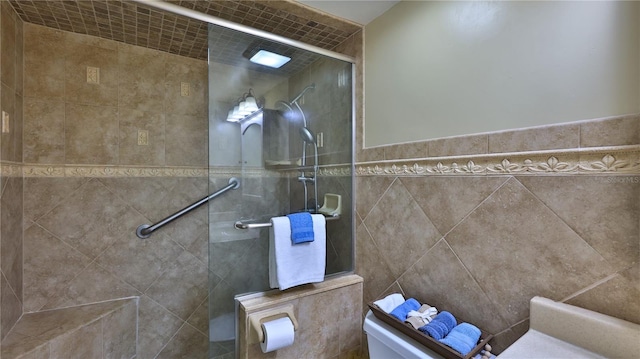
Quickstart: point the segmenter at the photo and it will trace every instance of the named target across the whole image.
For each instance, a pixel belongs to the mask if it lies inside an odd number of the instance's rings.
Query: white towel
[[[322,282],[324,280],[326,264],[326,238],[325,217],[321,214],[312,214],[314,237],[315,241],[292,245],[290,223],[288,217],[275,217],[270,220],[272,224],[269,235],[269,275],[270,287],[284,290],[301,284]]]
[[[387,313],[389,313],[398,306],[405,302],[405,298],[400,293],[394,293],[389,295],[382,299],[378,300],[374,302],[380,309]]]

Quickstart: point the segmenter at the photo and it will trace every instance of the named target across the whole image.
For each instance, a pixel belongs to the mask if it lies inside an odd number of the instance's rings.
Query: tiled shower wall
[[[352,162],[352,109],[351,64],[333,59],[322,58],[290,78],[289,86],[289,98],[295,98],[307,85],[315,84],[315,88],[306,92],[302,100],[301,106],[305,114],[309,130],[317,136],[322,132],[324,140],[323,146],[318,148],[319,164],[324,167],[337,166],[344,167]],[[342,199],[342,219],[335,221],[327,222],[327,273],[331,274],[352,270],[352,179],[350,173],[327,173],[318,175],[318,201],[321,206],[324,201],[324,195],[328,193],[341,195]],[[302,209],[304,205],[303,184],[297,180],[298,172],[289,176],[290,196],[290,208],[294,211]],[[301,124],[295,124],[289,127],[289,140],[290,158],[300,158],[303,144],[299,132]],[[313,156],[314,150],[312,145],[306,145],[307,164],[313,165],[314,161]],[[309,198],[313,197],[313,186],[309,185]]]
[[[136,237],[135,230],[141,224],[155,222],[207,195],[207,67],[205,62],[89,36],[74,34],[25,23],[25,127],[24,156],[25,161],[24,232],[24,312],[30,312],[139,295],[138,358],[193,356],[205,357],[208,350],[207,309],[208,288],[207,247],[207,211],[203,208],[153,234],[146,241]],[[99,76],[87,75],[87,67],[98,68]]]
[[[8,332],[14,325],[22,313],[22,295],[23,291],[22,274],[22,209],[23,181],[19,167],[22,160],[22,107],[23,99],[22,78],[23,74],[22,59],[22,49],[23,41],[22,22],[7,2],[0,2],[0,107],[3,114],[8,115],[9,121],[3,128],[0,138],[0,164],[3,168],[0,172],[0,265],[1,270],[0,283],[0,337],[4,338]]]
[[[537,295],[573,304],[640,324],[639,284],[640,280],[640,174],[539,174],[505,175],[362,175],[357,177],[357,273],[364,277],[364,304],[391,292],[402,292],[408,297],[415,297],[441,309],[446,309],[496,335],[493,341],[495,351],[500,352],[528,330],[529,300]],[[635,115],[596,121],[573,123],[549,127],[390,146],[361,151],[369,161],[511,151],[521,151],[560,148],[639,145],[640,116]]]

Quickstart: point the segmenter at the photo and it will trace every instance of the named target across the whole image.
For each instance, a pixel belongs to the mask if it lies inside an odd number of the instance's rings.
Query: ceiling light
[[[264,50],[260,50],[254,55],[250,59],[250,61],[258,64],[274,68],[279,68],[291,60],[291,58],[284,56],[271,52]]]

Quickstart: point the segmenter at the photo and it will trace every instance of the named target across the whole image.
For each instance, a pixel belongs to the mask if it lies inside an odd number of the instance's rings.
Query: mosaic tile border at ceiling
[[[137,3],[115,0],[89,0],[71,1],[49,0],[8,0],[22,20],[31,23],[70,32],[90,35],[207,61],[208,37],[207,24],[200,21],[153,9]],[[355,33],[361,30],[360,26],[318,12],[292,1],[238,1],[234,0],[216,1],[188,0],[174,0],[168,2],[189,9],[329,50],[334,48]],[[238,42],[246,43],[246,35],[237,32],[237,38],[229,37],[228,33],[215,40],[216,53],[211,55],[219,58],[219,62],[230,64],[238,60]],[[290,74],[304,67],[313,59],[305,58],[301,64],[292,64],[288,70]]]

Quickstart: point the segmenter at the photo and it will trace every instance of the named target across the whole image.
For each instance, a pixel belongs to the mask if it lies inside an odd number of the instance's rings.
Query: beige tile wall
[[[28,312],[59,308],[132,296],[140,296],[138,331],[138,358],[153,358],[168,348],[180,347],[183,341],[176,341],[184,336],[189,337],[189,347],[192,353],[205,353],[208,349],[207,326],[198,325],[202,312],[199,308],[205,304],[205,319],[208,288],[206,209],[200,209],[190,215],[189,220],[173,223],[144,241],[136,237],[135,230],[140,224],[155,222],[200,198],[208,191],[206,178],[38,178],[25,179],[24,282],[24,310]],[[217,283],[220,279],[212,274],[211,280]]]
[[[635,145],[640,144],[640,114],[635,114],[627,115],[522,129],[454,137],[368,148],[357,147],[357,162],[453,156],[519,152],[543,150],[558,150],[612,146]],[[357,132],[359,138],[363,136],[363,132]]]
[[[22,262],[23,254],[22,250],[23,240],[21,231],[23,199],[22,177],[18,173],[0,178],[0,331],[0,339],[5,337],[22,313],[22,296],[23,292],[22,275],[23,269]],[[0,2],[0,109],[9,115],[9,128],[0,134],[0,166],[20,165],[22,158],[22,129],[23,125],[22,114],[23,93],[22,84],[23,69],[22,62],[22,51],[23,41],[22,22],[7,2]]]
[[[364,175],[356,177],[356,273],[364,278],[363,305],[388,293],[401,292],[447,309],[497,335],[492,342],[499,353],[528,330],[528,302],[533,295],[543,295],[640,324],[640,305],[638,301],[640,281],[640,173],[623,176],[604,175],[454,176],[420,176]],[[538,150],[569,149],[640,144],[640,115],[619,116],[522,130],[457,137],[363,149],[364,127],[362,81],[363,75],[362,34],[356,34],[337,49],[356,58],[356,162],[373,162],[386,160],[484,154]]]
[[[54,358],[118,358],[129,359],[136,356],[136,327],[138,312],[137,299],[125,299],[88,305],[35,313],[29,313],[23,316],[19,322],[3,342],[2,355],[5,359],[18,358],[22,359],[35,358],[45,359]]]
[[[138,358],[170,357],[179,352],[205,357],[208,350],[207,298],[208,294],[207,212],[203,208],[190,215],[187,220],[171,224],[145,241],[136,237],[135,230],[140,224],[156,222],[204,196],[209,190],[207,177],[133,177],[129,178],[53,177],[29,177],[25,181],[24,217],[24,311],[33,312],[139,295]],[[205,62],[89,36],[75,34],[25,23],[25,129],[24,158],[26,163],[58,165],[178,166],[207,167],[207,108],[206,101],[207,67]],[[99,68],[100,84],[87,83],[87,67]],[[138,130],[148,131],[148,145],[138,145]],[[189,96],[181,96],[181,83],[189,84]],[[212,274],[212,281],[217,282],[219,278]]]
[[[25,104],[25,128],[24,159],[25,163],[50,164],[132,165],[163,166],[206,166],[207,130],[206,103],[207,67],[205,62],[90,36],[76,34],[25,23]],[[87,67],[99,68],[99,84],[87,83]],[[149,142],[145,145],[137,144],[139,131],[147,131]],[[181,87],[184,82],[189,88],[188,96],[182,96]]]
[[[398,291],[452,312],[498,336],[492,341],[498,353],[528,329],[529,301],[533,296],[539,295],[581,306],[640,324],[640,304],[638,300],[640,249],[640,174],[624,176],[601,175],[505,176],[361,176],[357,178],[357,249],[356,272],[364,278],[364,304],[389,292]]]
[[[356,275],[349,275],[330,279],[322,283],[300,286],[284,292],[270,293],[257,297],[248,296],[239,298],[239,358],[246,359],[269,358],[329,358],[334,359],[355,357],[360,350],[360,330],[362,324],[360,299],[362,295],[362,278]],[[250,333],[249,316],[258,315],[262,311],[278,308],[289,304],[293,306],[295,316],[299,326],[295,334],[294,342],[291,346],[267,353],[262,352],[259,343],[249,344]]]

